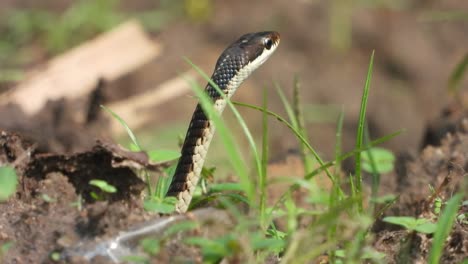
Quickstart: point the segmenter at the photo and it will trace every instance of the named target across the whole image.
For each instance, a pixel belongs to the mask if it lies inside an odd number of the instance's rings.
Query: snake
[[[273,54],[280,42],[280,33],[273,31],[262,31],[264,32],[249,33],[243,35],[224,50],[217,60],[210,82],[206,85],[204,92],[212,99],[215,112],[220,115],[226,106],[227,102],[246,78],[256,69],[261,65]],[[215,126],[213,122],[204,111],[200,103],[198,103],[192,116],[181,150],[181,155],[177,164],[171,183],[168,188],[167,197],[176,197],[175,211],[179,213],[184,213],[188,210],[193,194],[198,183],[210,144],[215,132]],[[220,88],[217,89],[210,83],[213,83]]]

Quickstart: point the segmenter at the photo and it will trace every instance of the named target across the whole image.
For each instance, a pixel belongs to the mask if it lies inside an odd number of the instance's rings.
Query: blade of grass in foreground
[[[294,79],[293,92],[293,103],[294,117],[296,118],[297,128],[300,133],[305,137],[303,138],[308,138],[308,134],[305,126],[304,115],[300,101],[300,96],[299,92],[300,86],[299,79],[296,75]],[[305,174],[309,173],[312,169],[313,161],[310,156],[311,155],[307,155],[307,148],[304,144],[300,144],[301,154],[304,165]]]
[[[264,89],[263,98],[263,103],[262,124],[262,156],[261,169],[262,173],[259,175],[259,179],[258,183],[260,191],[260,222],[262,230],[266,231],[268,227],[266,211],[266,204],[267,194],[266,190],[268,157],[269,148],[268,147],[268,122],[267,107],[268,103],[267,98],[267,91],[268,90]]]
[[[100,105],[100,107],[110,114],[124,127],[132,142],[135,146],[137,151],[142,151],[141,145],[139,143],[135,135],[126,122],[118,115],[110,109],[104,106],[105,105]]]
[[[372,170],[371,175],[371,199],[368,206],[368,211],[370,215],[374,214],[375,207],[375,203],[371,202],[373,200],[377,198],[379,186],[380,186],[380,176],[381,176],[377,169],[376,161],[374,157],[373,153],[370,149],[365,152],[368,154],[369,162],[371,166]],[[367,123],[365,125],[364,136],[365,146],[368,146],[368,142],[370,142],[370,138],[369,131]]]
[[[462,193],[458,193],[449,200],[438,221],[436,231],[433,238],[433,242],[429,256],[428,263],[433,264],[439,263],[440,259],[444,246],[444,244],[451,230],[454,223],[459,206],[463,197]]]
[[[274,84],[278,94],[283,104],[285,110],[287,114],[292,126],[297,129],[298,126],[297,121],[294,115],[294,112],[291,105],[286,97],[278,83],[276,83]]]
[[[464,75],[468,70],[468,54],[466,54],[459,64],[456,67],[453,71],[451,75],[449,80],[448,87],[449,91],[453,94],[457,94],[459,90],[459,85],[462,80]]]
[[[329,210],[332,210],[338,204],[342,197],[342,195],[340,195],[342,192],[340,185],[340,177],[339,173],[341,170],[340,162],[338,160],[342,153],[342,131],[344,119],[344,113],[343,109],[342,109],[338,118],[337,125],[336,139],[335,148],[335,162],[336,160],[334,174],[336,180],[332,187],[332,191],[330,196],[329,205]],[[327,230],[328,234],[327,235],[327,241],[336,241],[337,223],[332,223]],[[328,252],[330,259],[331,263],[334,263],[335,259],[335,250],[331,248]]]
[[[356,145],[355,149],[361,149],[363,145],[364,127],[365,122],[366,118],[366,111],[372,73],[374,57],[374,50],[371,55],[370,61],[368,69],[367,76],[362,97],[361,101],[360,116],[359,114],[358,128],[356,141]],[[361,152],[357,152],[355,155],[355,180],[353,194],[357,198],[358,206],[358,210],[361,214],[363,211],[363,204],[362,183],[361,160]]]

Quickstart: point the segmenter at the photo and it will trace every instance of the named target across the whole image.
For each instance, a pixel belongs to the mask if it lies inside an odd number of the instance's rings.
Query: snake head
[[[280,40],[280,35],[278,32],[270,31],[265,31],[263,32],[249,33],[242,36],[225,49],[217,61],[213,76],[213,78],[221,88],[225,87],[235,76],[239,77],[236,81],[240,83],[252,72],[265,62],[274,52],[279,44]]]

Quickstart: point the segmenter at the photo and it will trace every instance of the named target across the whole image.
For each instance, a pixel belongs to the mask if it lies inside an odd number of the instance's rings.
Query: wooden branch
[[[189,80],[193,80],[200,79],[199,75],[194,71],[188,71],[180,76],[170,80],[160,85],[141,94],[111,104],[107,106],[109,108],[118,115],[133,129],[138,129],[155,118],[154,108],[157,106],[167,102],[190,91],[190,85]],[[119,134],[125,132],[125,131],[121,124],[113,118],[111,120],[111,128],[112,134]]]
[[[27,79],[14,88],[12,92],[0,97],[0,104],[14,103],[19,105],[27,115],[32,115],[39,111],[49,99],[56,99],[60,98],[75,99],[91,92],[99,78],[103,78],[107,81],[113,81],[124,75],[129,73],[149,62],[161,53],[161,47],[150,40],[140,24],[133,20],[125,23],[108,32],[69,51],[53,59],[46,65],[27,74]]]

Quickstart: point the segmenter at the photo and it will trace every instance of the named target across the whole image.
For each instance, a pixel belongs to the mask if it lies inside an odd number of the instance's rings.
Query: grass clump
[[[263,105],[259,107],[242,103],[233,103],[228,100],[228,106],[234,113],[246,136],[254,161],[253,173],[248,171],[246,163],[238,148],[231,131],[213,108],[213,103],[198,84],[192,82],[192,88],[198,97],[203,108],[216,125],[218,138],[222,141],[239,180],[237,184],[218,184],[208,188],[212,192],[207,196],[196,196],[193,201],[217,200],[221,206],[229,210],[237,222],[237,227],[223,236],[215,239],[209,239],[198,237],[187,238],[186,243],[200,247],[207,263],[215,263],[223,258],[240,260],[252,263],[263,263],[267,257],[282,255],[281,263],[304,263],[315,259],[327,251],[333,262],[359,263],[363,260],[378,261],[383,257],[371,249],[368,231],[375,219],[364,211],[364,201],[362,192],[360,171],[361,166],[361,152],[371,149],[377,144],[394,137],[398,132],[369,143],[364,141],[365,115],[372,71],[373,54],[372,54],[366,81],[360,115],[356,149],[350,153],[341,154],[341,133],[344,117],[343,112],[339,116],[335,160],[326,163],[308,141],[304,121],[304,114],[299,99],[299,81],[295,79],[293,101],[292,105],[277,85],[277,90],[288,115],[289,121],[277,114],[267,109],[267,96],[265,91]],[[292,186],[273,204],[268,204],[268,177],[266,168],[268,159],[268,120],[271,116],[288,127],[297,138],[301,149],[301,156],[306,169],[302,179],[286,179]],[[237,111],[236,106],[246,107],[262,113],[262,140],[258,146],[244,121]],[[349,181],[352,191],[351,195],[347,195],[340,180],[339,165],[342,160],[351,156],[356,156],[358,172]],[[320,172],[324,173],[332,183],[331,192],[325,191],[316,183],[314,178]],[[306,204],[297,203],[293,195],[297,189],[304,189],[307,194]],[[248,205],[249,213],[244,215],[237,207],[239,200]],[[198,67],[189,62],[214,88],[219,89]],[[379,171],[381,173],[382,153],[375,153]],[[302,226],[300,219],[306,219],[310,224],[306,227]],[[338,166],[332,171],[332,166]]]
[[[210,239],[199,237],[191,237],[184,242],[200,248],[207,263],[216,263],[223,259],[253,263],[264,263],[267,258],[276,257],[282,263],[306,263],[318,259],[326,254],[330,263],[382,263],[386,256],[372,248],[373,238],[370,229],[377,219],[397,198],[393,196],[377,197],[380,181],[380,174],[387,173],[394,169],[395,156],[391,152],[376,146],[402,133],[396,132],[378,139],[371,140],[368,135],[366,121],[367,100],[369,95],[374,55],[372,52],[362,96],[355,149],[348,153],[342,153],[341,140],[344,115],[342,111],[338,114],[335,153],[334,160],[325,162],[309,143],[304,122],[306,114],[301,107],[299,92],[299,81],[295,80],[291,104],[277,84],[277,91],[288,115],[287,119],[269,110],[266,91],[262,106],[255,106],[247,104],[227,101],[229,106],[243,130],[253,156],[253,170],[249,171],[245,160],[238,149],[231,131],[213,108],[211,100],[197,83],[192,83],[193,90],[199,98],[203,107],[218,128],[217,135],[222,141],[231,162],[239,179],[238,183],[216,183],[205,186],[209,191],[207,196],[198,191],[191,208],[196,207],[204,201],[215,201],[231,213],[237,223],[235,228],[218,238]],[[269,185],[267,172],[268,150],[268,122],[271,117],[285,125],[297,137],[305,172],[302,179],[284,178],[291,184],[288,190],[272,203],[267,190]],[[440,223],[434,224],[431,220],[400,217],[389,217],[384,220],[401,225],[409,230],[434,235]],[[236,107],[246,107],[262,114],[262,138],[259,144],[255,142],[243,119],[237,112]],[[355,173],[346,177],[340,174],[340,162],[349,157],[355,157]],[[362,170],[372,175],[371,197],[367,200],[362,185]],[[332,184],[330,190],[324,190],[314,179],[320,173],[326,175]],[[212,86],[217,87],[199,68],[189,62]],[[303,201],[299,202],[295,197],[299,188],[303,194]],[[248,214],[239,209],[240,202],[248,206]],[[378,204],[383,204],[383,209],[376,210]],[[437,244],[433,253],[442,248]]]

